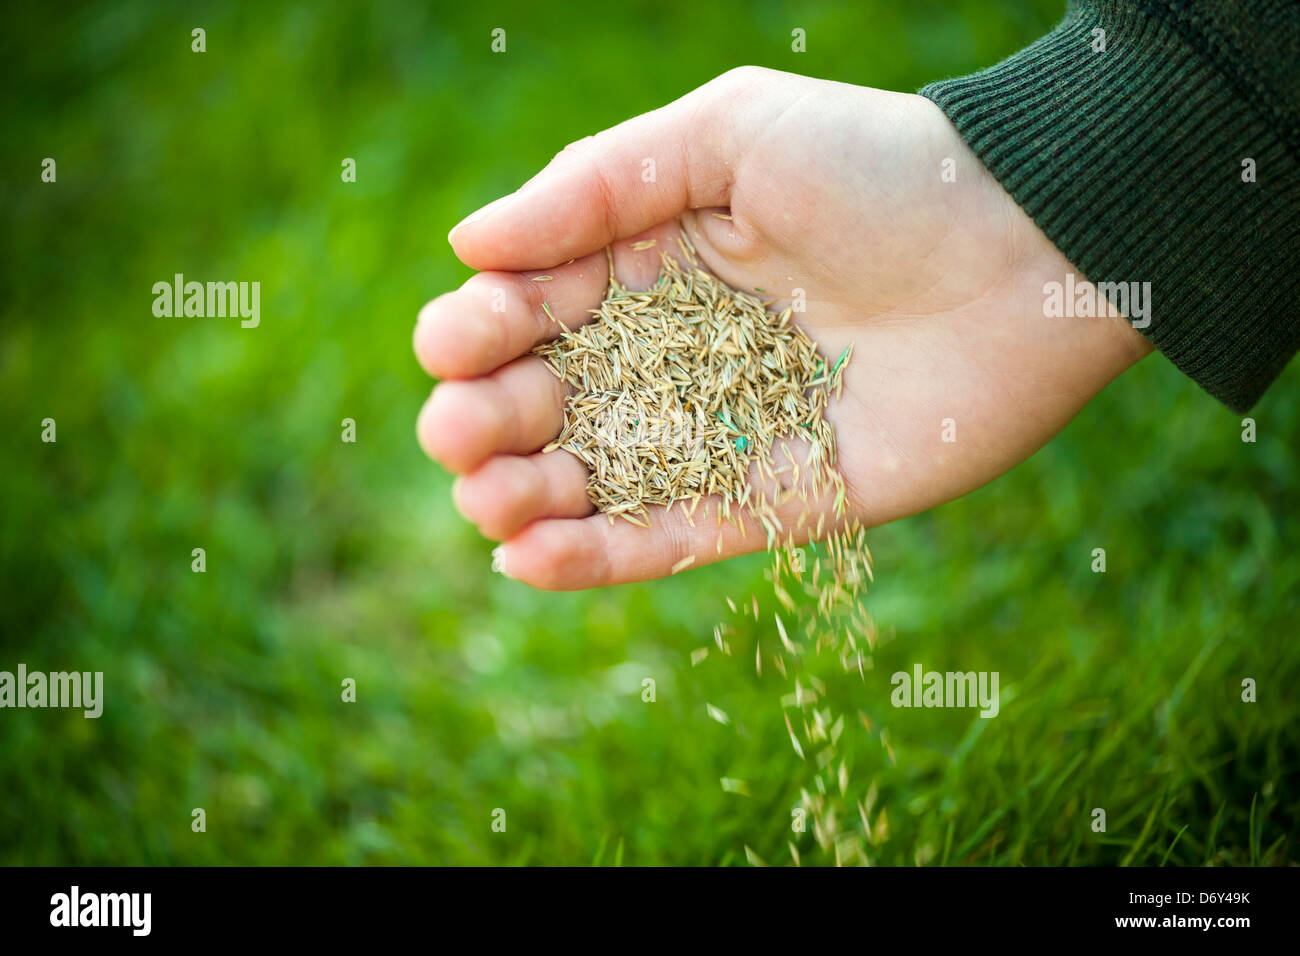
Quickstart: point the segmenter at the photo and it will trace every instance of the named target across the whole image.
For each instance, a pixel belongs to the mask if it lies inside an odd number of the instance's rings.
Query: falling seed
[[[791,653],[796,653],[795,647],[791,642],[788,637],[784,624],[779,615],[774,614],[774,618],[776,623],[779,637],[784,647]]]
[[[726,221],[732,221],[733,217],[729,214],[717,213],[711,213],[715,218]]]
[[[724,777],[719,779],[724,792],[734,793],[739,795],[750,796],[747,782],[742,779]]]
[[[790,722],[788,714],[784,715],[790,740],[794,750],[801,760],[807,759]]]
[[[887,841],[889,833],[887,814],[887,808],[882,808],[877,818],[872,835],[873,842],[878,844]]]
[[[817,845],[840,862],[869,862],[865,847],[886,833],[879,819],[870,827],[871,794],[859,830],[850,830],[852,782],[845,759],[836,754],[846,730],[844,715],[833,713],[825,685],[805,665],[822,653],[862,678],[872,659],[859,649],[861,638],[874,650],[877,632],[859,605],[873,572],[863,526],[853,515],[847,487],[839,471],[835,430],[825,414],[843,391],[854,348],[848,346],[830,363],[788,309],[773,313],[759,297],[767,290],[736,291],[700,267],[691,238],[683,231],[677,238],[680,260],[660,249],[660,273],[649,289],[633,292],[615,279],[612,248],[606,247],[608,281],[605,298],[581,327],[570,329],[543,303],[544,314],[563,328],[563,335],[534,349],[564,386],[563,425],[544,453],[566,449],[588,468],[587,495],[596,511],[646,529],[656,514],[677,505],[692,528],[704,520],[717,525],[717,553],[738,534],[724,531],[723,522],[733,523],[741,536],[755,529],[771,552],[770,580],[775,600],[805,640],[794,643],[780,614],[774,615],[783,653],[772,654],[773,667],[795,690],[781,698],[792,749],[815,776],[814,794],[803,795]],[[820,547],[810,575],[793,561],[793,550],[809,532]],[[714,629],[714,645],[725,656],[737,632],[730,626]],[[759,622],[759,601],[753,594],[742,611]],[[707,716],[725,725],[732,718],[710,703]],[[692,667],[707,659],[709,646],[690,652]],[[673,575],[695,563],[693,554],[672,565]],[[897,761],[886,735],[879,738],[891,764]],[[630,244],[637,252],[656,247],[655,239]],[[762,678],[762,648],[755,646],[755,672]],[[789,502],[801,498],[805,506],[796,519]],[[812,502],[831,502],[818,510],[813,531]],[[787,438],[806,451],[795,457]],[[726,599],[732,614],[739,614],[737,601]],[[803,743],[790,714],[794,713],[803,731]],[[802,615],[804,597],[810,599],[809,616]],[[862,727],[873,733],[870,721],[860,714]]]
[[[540,275],[532,277],[532,281],[536,282],[540,282],[551,281],[555,278],[551,275]]]

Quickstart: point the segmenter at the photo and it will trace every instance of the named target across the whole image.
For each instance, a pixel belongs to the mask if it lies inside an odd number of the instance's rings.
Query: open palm
[[[1104,385],[1150,350],[1145,340],[1120,318],[1068,319],[1043,317],[1043,283],[1062,280],[1072,267],[973,156],[938,108],[922,98],[744,67],[724,75],[670,105],[570,146],[524,187],[464,221],[449,237],[458,256],[481,273],[422,309],[415,334],[415,352],[426,369],[442,380],[419,415],[418,434],[426,452],[460,476],[453,491],[457,506],[485,535],[505,542],[501,561],[507,574],[542,588],[569,589],[660,577],[689,554],[699,563],[762,548],[767,538],[733,526],[709,522],[688,523],[679,509],[654,511],[649,530],[591,515],[585,467],[566,452],[538,453],[562,427],[561,383],[529,350],[561,332],[551,315],[572,327],[603,299],[608,272],[605,246],[612,246],[616,276],[632,289],[649,286],[657,275],[660,250],[675,251],[678,229],[686,228],[705,267],[731,285],[796,307],[795,319],[831,358],[854,344],[842,399],[829,407],[852,508],[865,525],[880,524],[945,502],[992,480],[1046,443]]]

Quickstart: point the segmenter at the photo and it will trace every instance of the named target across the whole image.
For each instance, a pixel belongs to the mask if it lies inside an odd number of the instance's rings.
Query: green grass
[[[683,864],[787,861],[791,806],[810,776],[785,739],[776,675],[754,676],[751,652],[689,666],[689,650],[708,643],[725,597],[763,591],[761,556],[692,571],[663,582],[573,595],[540,594],[488,572],[490,547],[450,509],[447,476],[419,454],[412,420],[430,386],[409,353],[418,305],[466,278],[443,238],[462,215],[517,185],[567,142],[657,105],[742,62],[900,90],[993,62],[1048,29],[1061,5],[1008,3],[600,4],[570,16],[533,4],[460,6],[433,14],[413,5],[192,7],[122,3],[65,13],[14,11],[0,44],[17,81],[5,84],[0,388],[2,668],[103,670],[107,702],[97,722],[66,711],[0,710],[0,863]],[[1155,356],[1110,388],[1051,445],[1005,478],[961,501],[873,533],[877,583],[867,605],[886,637],[866,681],[833,684],[835,706],[873,724],[846,738],[855,798],[875,782],[890,834],[872,850],[875,863],[1200,865],[1295,863],[1300,775],[1299,545],[1300,378],[1291,369],[1254,412],[1260,440],[1243,445],[1235,417]],[[262,325],[152,317],[151,284],[174,275],[262,282]],[[889,674],[919,662],[931,670],[998,670],[1001,714],[891,708]],[[58,159],[58,184],[38,182],[42,157]],[[208,53],[189,52],[191,27],[206,27]],[[792,27],[808,30],[808,54],[789,52]],[[508,54],[488,52],[493,27],[507,29]],[[720,777],[748,780],[749,797],[723,792]],[[358,183],[340,183],[342,157],[357,158]],[[1108,573],[1090,572],[1092,548],[1107,548]],[[43,418],[57,419],[58,444],[40,443]],[[342,418],[357,420],[357,444],[339,441]],[[190,573],[193,547],[207,549],[207,573]],[[1242,678],[1258,681],[1258,703],[1240,701]],[[190,832],[192,808],[207,810],[207,833]],[[807,833],[798,842],[805,861],[823,862]],[[357,680],[357,703],[339,700],[344,677]],[[706,702],[732,715],[726,727],[706,718]],[[745,649],[759,636],[751,621],[733,640]],[[641,702],[642,679],[656,680],[656,702]],[[491,831],[493,809],[507,811],[506,833]],[[1106,833],[1090,829],[1095,807],[1107,812]]]

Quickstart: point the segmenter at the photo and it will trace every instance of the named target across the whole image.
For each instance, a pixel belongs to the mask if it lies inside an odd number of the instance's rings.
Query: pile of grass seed
[[[847,721],[825,704],[826,688],[806,665],[814,657],[835,659],[843,671],[865,676],[876,634],[858,599],[871,575],[871,559],[860,523],[848,514],[844,481],[836,467],[835,431],[823,412],[841,392],[851,347],[831,363],[792,319],[791,310],[772,312],[755,296],[733,289],[701,267],[688,237],[678,239],[683,265],[663,251],[658,279],[647,291],[630,291],[610,275],[606,296],[591,321],[536,349],[567,388],[562,433],[543,450],[566,449],[589,467],[588,496],[598,511],[645,527],[651,519],[650,506],[681,507],[693,525],[701,502],[708,500],[718,525],[726,519],[745,529],[745,515],[762,527],[773,563],[768,575],[776,601],[795,619],[794,638],[778,612],[774,612],[776,642],[757,641],[754,664],[761,678],[764,658],[792,687],[781,699],[792,748],[814,773],[801,801],[818,844],[839,862],[869,862],[867,844],[878,837],[883,818],[870,822],[875,787],[849,813],[847,764],[834,762]],[[733,615],[761,617],[757,594],[747,601],[726,600]],[[725,623],[714,628],[714,646],[728,656],[736,628]],[[803,502],[797,522],[788,528],[777,512],[794,497]],[[723,787],[744,793],[745,782],[724,778]],[[674,573],[694,563],[697,556],[690,554],[674,567]],[[808,561],[800,543],[811,538],[814,558]],[[727,715],[710,704],[709,715],[725,724]],[[801,855],[792,839],[790,857],[798,864]],[[691,656],[694,664],[708,654],[707,646]],[[860,816],[862,829],[849,825],[850,816]],[[871,726],[862,714],[850,722]]]
[[[752,295],[733,290],[695,264],[693,251],[683,236],[681,250],[692,266],[686,271],[665,251],[657,283],[645,292],[630,292],[613,278],[595,319],[536,350],[570,388],[563,431],[546,449],[565,448],[591,468],[588,492],[597,509],[642,524],[648,505],[695,504],[707,496],[721,495],[725,516],[733,504],[755,505],[758,516],[772,518],[748,480],[751,466],[757,463],[772,477],[774,444],[781,437],[803,438],[811,444],[803,470],[811,492],[834,488],[837,512],[844,509],[843,483],[835,469],[834,431],[822,415],[832,390],[840,387],[851,348],[830,368],[810,338],[791,322],[791,310],[772,314]],[[775,540],[779,523],[769,530]]]

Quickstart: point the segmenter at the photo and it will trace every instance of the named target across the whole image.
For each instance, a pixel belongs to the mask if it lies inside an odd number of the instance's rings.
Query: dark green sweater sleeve
[[[1243,412],[1258,400],[1300,345],[1300,1],[1273,0],[1078,0],[1053,32],[998,65],[968,77],[933,83],[919,91],[942,109],[974,152],[1080,273],[1092,282],[1150,282],[1150,323],[1140,331],[1170,360],[1228,407]]]

